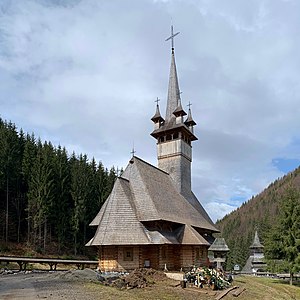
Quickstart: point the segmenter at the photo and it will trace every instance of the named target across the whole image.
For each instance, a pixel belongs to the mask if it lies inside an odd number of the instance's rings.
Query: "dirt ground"
[[[157,278],[160,282],[153,282],[153,284],[145,288],[129,289],[121,290],[117,288],[102,285],[97,281],[94,270],[86,269],[84,270],[76,270],[65,272],[44,272],[24,274],[25,273],[18,273],[6,275],[0,275],[0,299],[63,299],[67,300],[82,299],[86,300],[105,299],[170,299],[181,299],[194,300],[196,296],[200,294],[194,291],[189,291],[181,288],[179,282],[169,279],[161,279]],[[214,299],[211,296],[204,294],[200,299]]]
[[[29,273],[31,274],[18,273],[7,275],[0,275],[0,299],[72,299],[97,299],[93,290],[89,296],[89,290],[84,288],[84,283],[89,281],[85,279],[81,280],[78,278],[67,278],[67,272],[58,272],[54,273],[46,272],[41,272],[37,273]]]

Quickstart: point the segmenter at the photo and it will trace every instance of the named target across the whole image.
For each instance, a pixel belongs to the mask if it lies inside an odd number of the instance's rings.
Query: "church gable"
[[[118,178],[115,183],[113,190],[101,215],[101,218],[95,236],[87,245],[113,245],[117,244],[121,245],[134,244],[149,244],[150,241],[142,224],[138,221],[135,208],[133,204],[132,195],[129,182],[122,178]]]

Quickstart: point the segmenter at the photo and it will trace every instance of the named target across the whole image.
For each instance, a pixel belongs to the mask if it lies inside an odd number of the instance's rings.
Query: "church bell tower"
[[[181,103],[180,92],[175,61],[174,44],[174,37],[180,33],[173,33],[173,25],[171,28],[171,36],[165,40],[171,40],[172,44],[171,59],[167,103],[165,119],[161,116],[158,103],[159,99],[157,99],[156,112],[152,118],[154,125],[154,130],[151,134],[157,141],[157,145],[158,167],[168,173],[172,177],[179,192],[184,196],[188,197],[191,193],[191,183],[192,141],[197,140],[197,138],[194,134],[194,126],[196,124],[192,117],[191,108],[189,103],[188,115],[184,110]]]

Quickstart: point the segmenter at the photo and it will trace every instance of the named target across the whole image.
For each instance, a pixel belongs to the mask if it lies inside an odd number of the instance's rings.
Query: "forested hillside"
[[[277,180],[271,184],[261,193],[257,196],[253,197],[239,208],[227,215],[221,220],[217,221],[217,225],[231,250],[229,253],[227,264],[227,269],[232,269],[234,264],[238,264],[243,267],[249,255],[249,246],[253,241],[255,229],[257,229],[262,243],[267,240],[267,237],[271,231],[278,223],[280,212],[281,203],[286,200],[286,194],[290,187],[300,190],[300,166],[296,170]]]
[[[14,123],[3,121],[0,117],[0,245],[4,246],[10,242],[25,243],[41,253],[46,253],[51,245],[57,247],[57,253],[68,252],[72,251],[75,255],[84,252],[84,245],[94,234],[88,226],[111,191],[117,172],[114,167],[109,170],[103,166],[101,162],[97,163],[94,159],[89,160],[87,156],[82,154],[77,154],[68,155],[66,149],[60,146],[55,147],[48,141],[43,142],[32,134],[30,135],[18,130]]]

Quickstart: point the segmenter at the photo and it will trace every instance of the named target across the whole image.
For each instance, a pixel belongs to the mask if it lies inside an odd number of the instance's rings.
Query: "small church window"
[[[173,139],[178,139],[179,137],[179,136],[178,132],[177,132],[173,134]]]
[[[167,135],[166,137],[166,141],[170,141],[172,137],[170,136],[172,135]]]
[[[124,248],[123,253],[123,260],[126,261],[133,261],[133,247],[127,247],[129,248]]]

